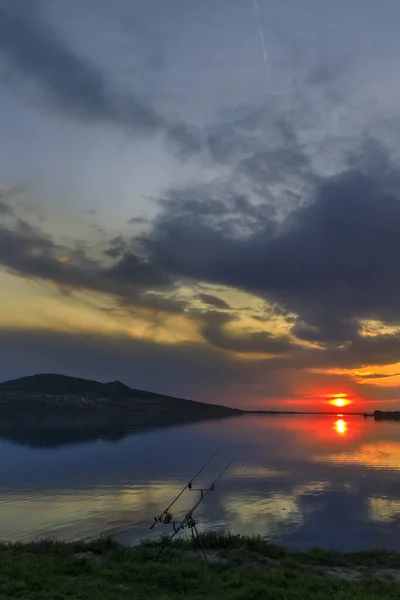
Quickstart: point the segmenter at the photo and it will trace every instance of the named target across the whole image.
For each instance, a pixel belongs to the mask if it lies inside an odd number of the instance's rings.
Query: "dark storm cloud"
[[[218,309],[230,309],[230,307],[228,303],[222,299],[218,297],[211,294],[203,293],[202,293],[198,295],[198,297],[203,303]]]
[[[397,163],[392,162],[388,150],[369,139],[362,143],[359,152],[348,156],[346,168],[336,175],[316,178],[312,192],[298,208],[290,212],[282,223],[272,219],[262,209],[246,200],[239,205],[225,196],[212,195],[209,188],[198,188],[185,194],[182,190],[180,203],[175,197],[164,205],[164,211],[147,240],[147,249],[153,260],[171,273],[206,282],[225,285],[251,292],[275,303],[284,311],[300,315],[295,327],[295,333],[304,340],[338,344],[354,339],[359,328],[358,319],[375,319],[390,322],[400,322],[398,298],[400,294],[400,197],[399,193],[400,173]],[[256,210],[259,218],[252,221],[251,210]],[[204,203],[199,197],[204,192]]]
[[[24,83],[30,81],[44,97],[46,102],[70,118],[86,122],[97,122],[118,125],[130,132],[142,134],[164,134],[168,142],[180,156],[189,156],[201,149],[195,133],[179,120],[171,122],[163,116],[153,107],[151,102],[134,93],[120,93],[99,69],[80,56],[65,44],[39,9],[38,5],[26,1],[0,0],[0,55],[9,67],[10,72],[15,76],[11,78],[14,84],[19,73],[24,79]]]

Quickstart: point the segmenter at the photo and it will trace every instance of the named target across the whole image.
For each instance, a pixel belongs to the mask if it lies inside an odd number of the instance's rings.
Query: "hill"
[[[31,393],[60,394],[85,394],[83,393],[114,395],[128,394],[133,397],[137,396],[144,397],[153,397],[158,394],[132,389],[118,381],[103,383],[96,381],[72,377],[60,374],[37,374],[39,375],[28,376],[0,383],[0,391],[15,391]]]
[[[39,374],[0,383],[0,436],[17,442],[38,446],[50,446],[102,438],[117,439],[128,433],[150,428],[170,426],[211,419],[218,419],[242,414],[242,411],[222,406],[178,398],[130,388],[126,385],[118,381],[104,383],[58,374]]]

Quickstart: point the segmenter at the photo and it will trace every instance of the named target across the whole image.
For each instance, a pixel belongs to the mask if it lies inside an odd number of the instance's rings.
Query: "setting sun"
[[[343,393],[339,393],[331,394],[328,396],[329,400],[329,404],[330,404],[338,408],[341,408],[346,406],[351,403],[346,394],[342,392]]]

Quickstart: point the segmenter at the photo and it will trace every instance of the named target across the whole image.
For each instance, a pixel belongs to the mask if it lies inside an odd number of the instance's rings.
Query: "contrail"
[[[262,50],[265,64],[266,64],[267,70],[267,74],[270,81],[270,73],[268,57],[266,45],[264,32],[261,20],[259,7],[258,0],[253,0],[253,4],[255,13],[259,24],[259,31],[261,43]]]

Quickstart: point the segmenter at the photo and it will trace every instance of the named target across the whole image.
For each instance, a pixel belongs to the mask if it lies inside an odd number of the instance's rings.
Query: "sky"
[[[108,381],[118,379],[136,388],[246,408],[325,410],[333,398],[344,398],[356,410],[391,409],[400,407],[400,152],[400,76],[398,72],[400,6],[397,0],[352,0],[326,4],[316,0],[202,0],[113,0],[0,0],[0,378],[4,380],[36,373],[59,373]]]

